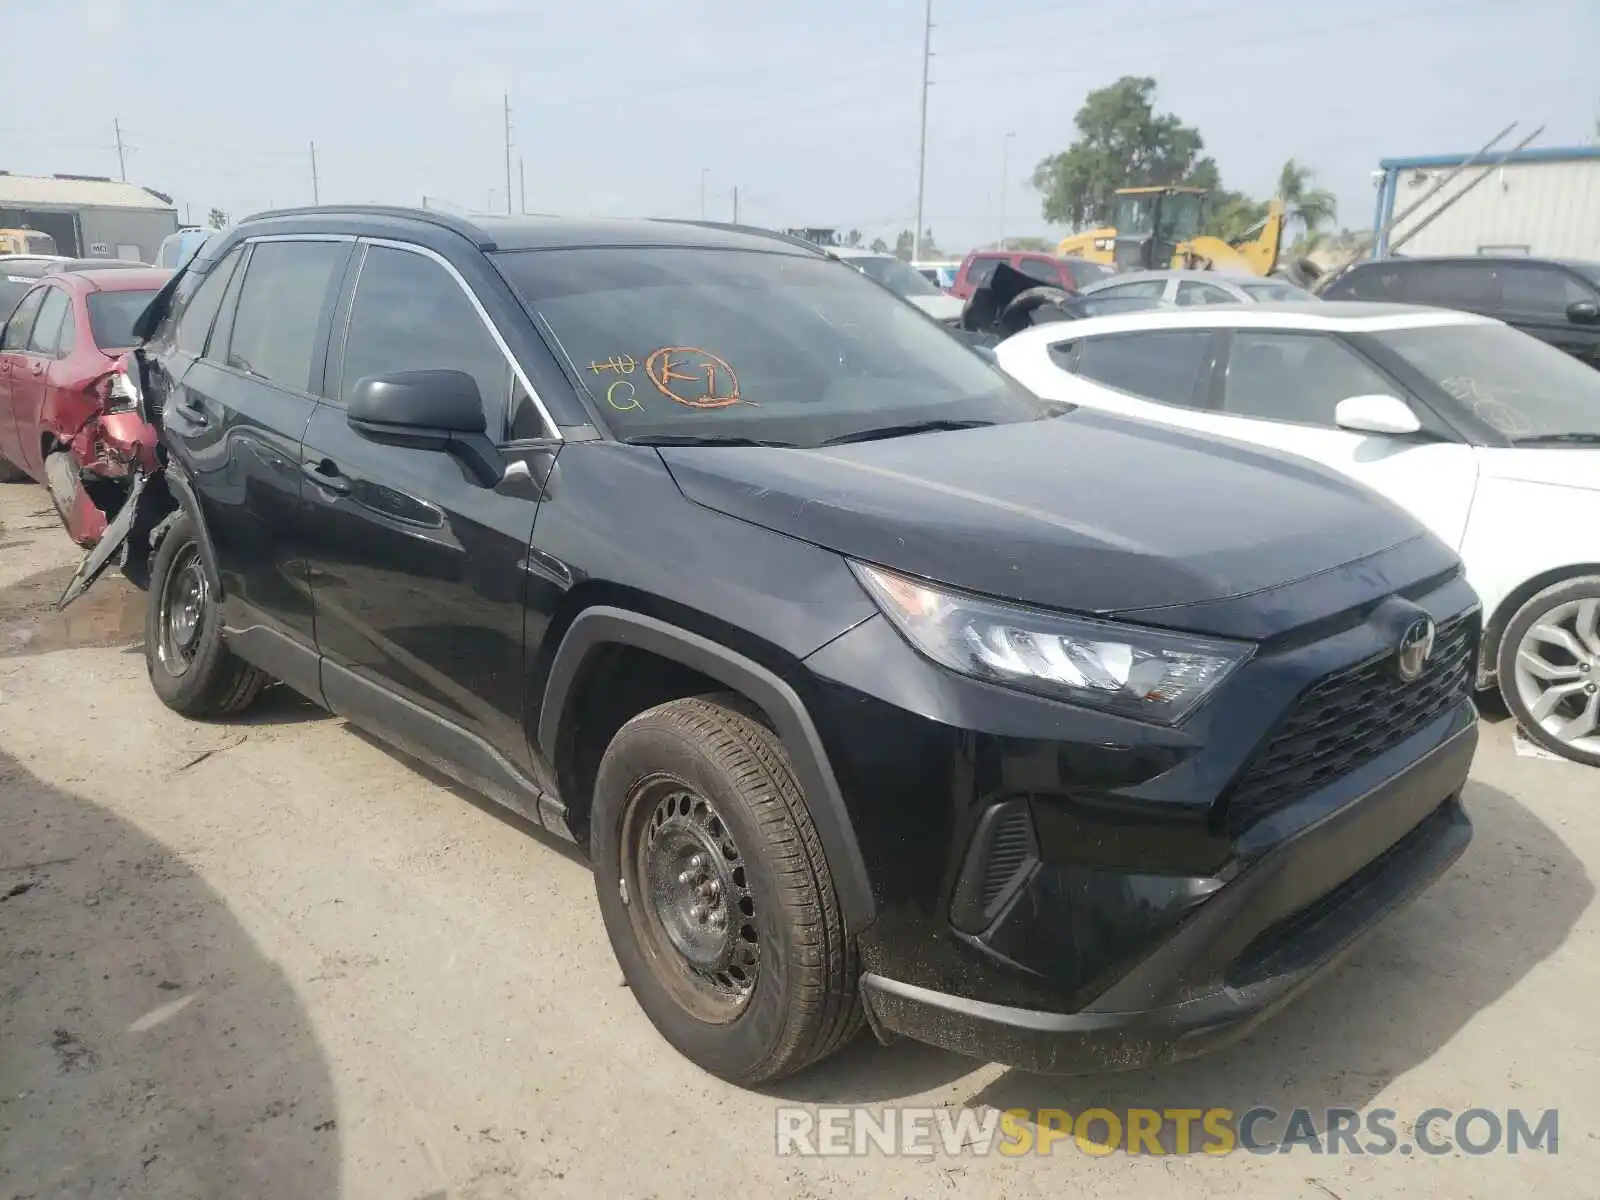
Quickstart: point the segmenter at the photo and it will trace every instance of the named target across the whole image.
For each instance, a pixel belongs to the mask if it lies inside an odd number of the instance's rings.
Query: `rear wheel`
[[[186,513],[175,521],[160,544],[152,566],[145,635],[146,666],[154,690],[168,707],[188,717],[201,718],[229,715],[246,709],[267,681],[266,675],[231,652],[224,641],[216,599],[204,567],[194,521]]]
[[[1498,656],[1498,679],[1505,702],[1527,736],[1545,749],[1581,763],[1600,767],[1600,575],[1570,579],[1545,589],[1526,602],[1511,619],[1501,639]]]
[[[774,732],[742,709],[713,697],[672,701],[636,716],[621,728],[603,757],[595,787],[592,846],[599,902],[614,951],[636,999],[659,1032],[679,1051],[711,1073],[747,1086],[788,1075],[836,1051],[860,1028],[854,944],[846,936],[829,869],[786,752]]]

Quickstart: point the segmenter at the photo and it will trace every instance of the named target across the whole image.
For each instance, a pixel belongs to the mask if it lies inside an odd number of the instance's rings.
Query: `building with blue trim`
[[[1600,146],[1527,149],[1515,153],[1470,191],[1463,190],[1483,173],[1481,164],[1465,171],[1375,245],[1374,256],[1385,256],[1394,242],[1456,196],[1462,197],[1429,223],[1398,251],[1406,256],[1500,254],[1600,260]],[[1374,228],[1381,230],[1395,212],[1402,211],[1442,176],[1472,159],[1469,153],[1383,159],[1380,163]]]

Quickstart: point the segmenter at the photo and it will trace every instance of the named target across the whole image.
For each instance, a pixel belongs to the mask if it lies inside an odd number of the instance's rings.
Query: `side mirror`
[[[1402,436],[1418,433],[1421,429],[1421,422],[1405,402],[1391,395],[1373,394],[1352,397],[1339,401],[1335,410],[1336,423],[1340,428],[1358,432]]]
[[[361,378],[354,387],[347,410],[347,422],[360,436],[375,442],[414,449],[443,450],[458,459],[481,485],[491,488],[500,482],[504,468],[498,450],[487,437],[482,398],[476,382],[469,374],[454,370],[422,370],[378,374]]]
[[[1569,322],[1577,324],[1589,324],[1600,323],[1600,303],[1593,301],[1581,300],[1570,303],[1566,309],[1566,315]]]
[[[355,384],[346,415],[352,427],[376,440],[389,440],[380,435],[389,432],[418,435],[441,443],[449,438],[427,435],[483,434],[486,428],[481,395],[473,377],[456,370],[419,370],[365,376]]]

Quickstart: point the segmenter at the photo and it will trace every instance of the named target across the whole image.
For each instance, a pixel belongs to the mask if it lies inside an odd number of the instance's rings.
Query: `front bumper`
[[[1193,909],[1175,930],[1090,1004],[1070,1013],[979,1001],[868,972],[862,982],[869,1019],[880,1034],[900,1034],[972,1056],[1047,1072],[1074,1073],[1146,1067],[1204,1052],[1240,1037],[1339,961],[1370,930],[1417,895],[1463,853],[1471,838],[1471,824],[1459,800],[1477,742],[1476,720],[1469,701],[1448,718],[1456,731],[1360,796],[1301,829],[1251,861]]]

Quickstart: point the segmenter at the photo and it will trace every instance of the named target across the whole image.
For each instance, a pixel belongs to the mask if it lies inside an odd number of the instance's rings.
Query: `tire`
[[[780,1079],[828,1056],[850,1040],[861,1027],[856,949],[846,932],[827,862],[788,757],[779,737],[729,696],[679,699],[638,714],[621,728],[602,757],[595,788],[591,841],[598,899],[610,940],[628,986],[655,1027],[679,1052],[712,1074],[744,1086]],[[728,917],[721,959],[696,967],[668,930],[668,920],[707,947],[722,936],[717,914]],[[685,913],[686,895],[711,915],[697,923]],[[694,853],[706,862],[696,874]]]
[[[1537,593],[1513,615],[1502,636],[1497,655],[1498,682],[1506,705],[1528,738],[1543,748],[1573,761],[1600,767],[1600,575],[1567,579]],[[1555,630],[1549,637],[1532,633],[1537,628]],[[1554,706],[1547,711],[1540,704],[1541,697]]]
[[[231,652],[224,641],[216,599],[201,567],[199,538],[192,518],[184,513],[172,525],[158,547],[152,566],[145,629],[145,657],[152,688],[169,708],[185,716],[200,719],[232,715],[247,709],[269,677]],[[175,623],[171,614],[194,594],[193,621]]]

